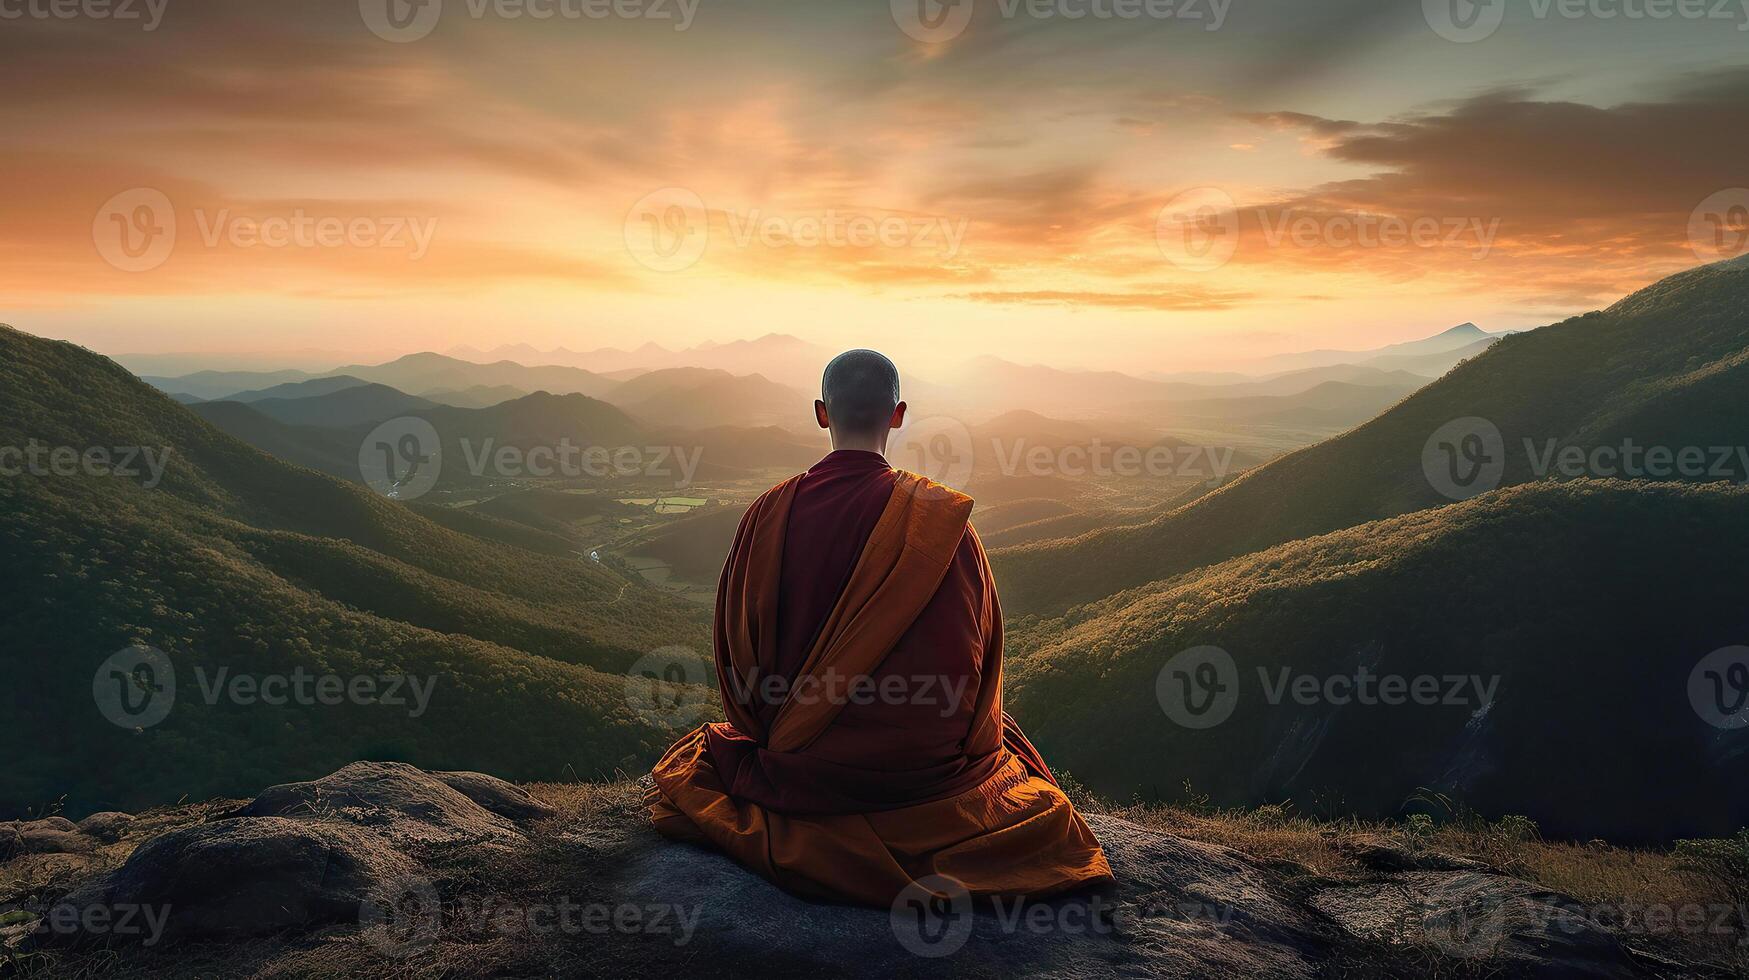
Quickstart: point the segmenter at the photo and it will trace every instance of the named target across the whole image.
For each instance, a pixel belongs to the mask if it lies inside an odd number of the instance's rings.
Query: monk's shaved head
[[[834,430],[846,435],[871,436],[886,430],[901,399],[898,372],[894,364],[880,352],[864,349],[855,349],[844,352],[832,359],[825,368],[822,383],[822,399]]]

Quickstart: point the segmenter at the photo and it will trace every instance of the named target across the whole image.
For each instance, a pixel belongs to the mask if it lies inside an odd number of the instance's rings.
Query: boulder
[[[487,810],[505,818],[518,821],[550,818],[557,812],[551,807],[535,799],[519,787],[496,777],[476,772],[434,772],[429,774]]]
[[[515,841],[522,836],[515,824],[434,775],[402,763],[355,762],[321,779],[272,786],[232,816],[269,816],[348,823],[376,831],[396,843],[452,844],[470,841]],[[488,794],[481,778],[459,781],[500,804],[508,806],[520,791],[504,783],[510,793]]]
[[[80,821],[77,826],[80,832],[102,843],[114,843],[122,837],[135,818],[129,814],[110,811],[105,811],[92,814]]]
[[[0,861],[24,854],[83,854],[95,850],[97,842],[82,834],[77,826],[65,818],[56,816],[31,821],[16,821],[0,824]]]
[[[46,940],[117,939],[153,944],[162,939],[251,937],[333,923],[359,921],[361,903],[414,871],[414,864],[373,833],[341,824],[270,817],[247,817],[200,824],[168,832],[145,842],[117,869],[88,880],[47,912],[37,930]]]

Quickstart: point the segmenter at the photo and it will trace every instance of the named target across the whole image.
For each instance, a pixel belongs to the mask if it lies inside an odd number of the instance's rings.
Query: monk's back
[[[825,370],[814,420],[831,431],[834,451],[808,471],[759,496],[744,515],[719,580],[712,642],[726,720],[702,726],[677,740],[654,767],[647,801],[653,824],[668,837],[714,845],[788,890],[814,897],[885,906],[923,879],[955,880],[971,895],[1044,895],[1112,878],[1097,841],[1015,722],[1001,709],[1001,614],[986,557],[969,521],[973,501],[963,493],[886,465],[886,433],[904,425],[896,367],[878,352],[857,349],[835,357]]]

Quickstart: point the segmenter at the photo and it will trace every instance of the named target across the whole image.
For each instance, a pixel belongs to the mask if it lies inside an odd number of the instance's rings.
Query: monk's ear
[[[907,407],[906,403],[901,400],[896,406],[892,414],[889,425],[890,429],[898,429],[902,428]]]
[[[821,400],[814,400],[814,406],[815,416],[819,427],[823,429],[829,428],[829,419],[825,403]]]

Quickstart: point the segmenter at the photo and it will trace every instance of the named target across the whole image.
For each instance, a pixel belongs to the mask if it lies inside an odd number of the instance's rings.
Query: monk
[[[815,421],[830,432],[833,451],[806,472],[763,493],[742,519],[718,585],[713,652],[727,721],[702,726],[677,741],[656,765],[647,804],[656,829],[670,838],[713,846],[792,893],[813,899],[889,907],[913,882],[940,875],[974,896],[1044,896],[1113,878],[1099,843],[1002,704],[1002,617],[988,560],[968,518],[974,502],[964,494],[889,465],[884,457],[889,432],[904,424],[896,367],[877,351],[849,350],[825,368]]]

